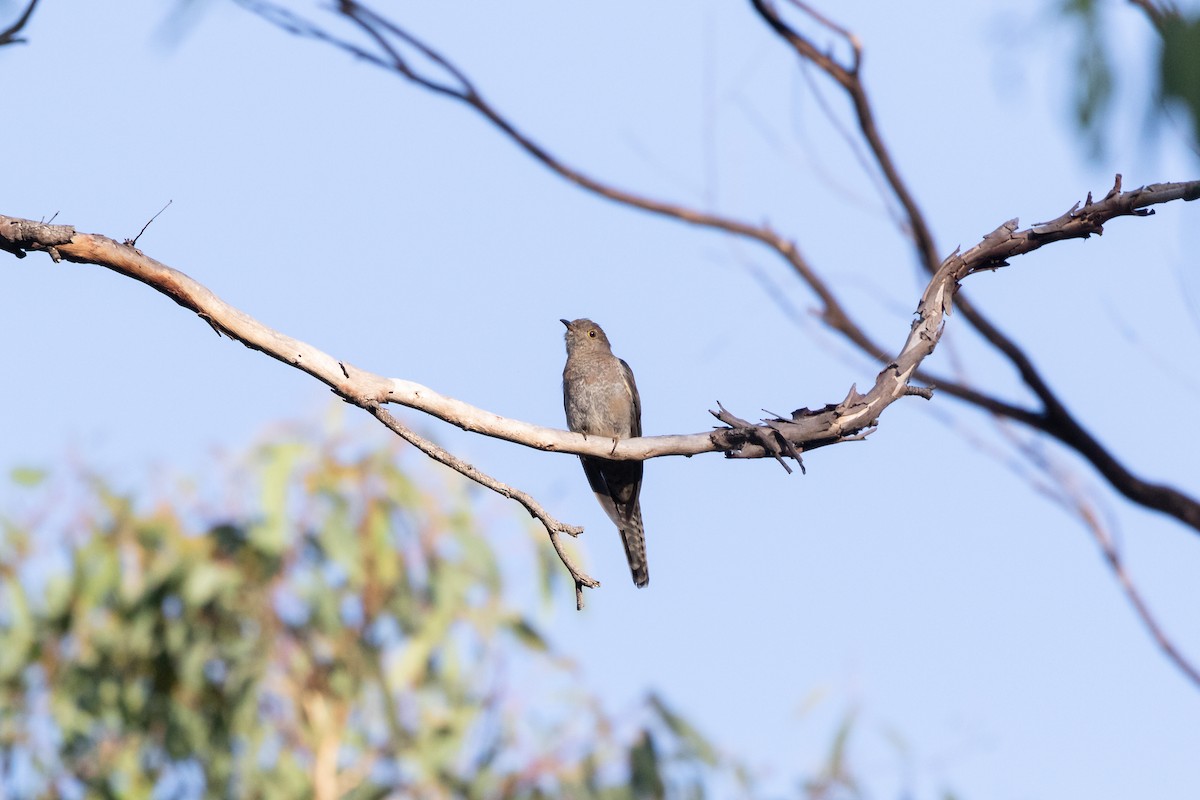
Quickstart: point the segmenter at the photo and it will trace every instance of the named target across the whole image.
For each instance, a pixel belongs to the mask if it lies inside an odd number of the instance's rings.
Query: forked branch
[[[361,29],[373,46],[367,47],[338,36],[323,27],[269,0],[234,0],[290,33],[329,44],[400,76],[418,86],[467,105],[545,167],[588,192],[628,206],[760,243],[781,257],[821,301],[821,320],[882,365],[890,362],[893,352],[872,339],[794,242],[765,224],[757,224],[638,194],[596,178],[558,158],[490,104],[474,82],[448,58],[409,31],[356,0],[339,0],[335,12]],[[1170,515],[1200,534],[1200,502],[1178,490],[1139,478],[1084,428],[1052,390],[1024,351],[961,295],[956,299],[963,316],[1011,363],[1042,404],[1042,408],[1025,408],[977,387],[922,370],[914,378],[988,412],[1014,420],[1049,435],[1074,450],[1091,463],[1114,488],[1136,504]],[[853,34],[828,20],[799,0],[788,3],[850,45],[849,63],[841,63],[783,19],[772,0],[750,0],[761,17],[798,55],[831,77],[851,98],[861,133],[895,197],[903,207],[918,259],[933,274],[941,264],[928,226],[912,194],[903,181],[878,128],[861,76],[861,45]]]
[[[1200,533],[1200,502],[1174,488],[1142,479],[1128,468],[1083,426],[1052,388],[1025,351],[962,294],[957,301],[963,316],[1012,366],[1040,403],[1041,409],[1028,409],[1006,402],[970,386],[943,381],[924,375],[920,376],[940,386],[945,392],[997,415],[1018,421],[1050,436],[1083,456],[1117,491],[1136,504],[1167,514]],[[861,132],[889,186],[905,211],[918,259],[931,274],[938,266],[931,232],[913,196],[898,172],[877,128],[860,72],[861,46],[851,33],[825,19],[801,0],[789,0],[801,13],[848,43],[853,53],[847,64],[841,63],[783,18],[773,0],[750,0],[762,19],[804,60],[815,65],[843,89],[852,102]],[[875,351],[864,342],[857,326],[840,317],[825,320],[866,352],[875,356]],[[1113,190],[1120,192],[1120,175]],[[1148,14],[1153,4],[1146,4]]]
[[[1058,240],[1086,237],[1101,231],[1104,223],[1117,216],[1143,216],[1150,205],[1200,196],[1200,182],[1161,184],[1121,193],[1116,187],[1101,201],[1078,206],[1050,223],[1019,231],[1014,220],[1003,225],[970,250],[946,259],[934,275],[916,308],[916,318],[902,348],[877,376],[871,390],[861,395],[852,387],[844,400],[814,411],[806,409],[753,426],[724,411],[712,413],[731,425],[707,432],[624,440],[616,445],[574,433],[501,417],[409,381],[372,374],[267,326],[224,301],[194,279],[145,255],[135,247],[101,235],[76,233],[73,228],[0,215],[0,248],[22,258],[28,251],[46,251],[54,260],[99,265],[147,284],[198,315],[217,332],[305,372],[323,382],[346,401],[366,409],[382,423],[430,456],[482,485],[520,503],[542,524],[576,585],[578,602],[582,604],[582,589],[599,585],[574,565],[562,547],[560,534],[576,535],[582,530],[554,519],[530,496],[502,483],[412,432],[381,407],[392,402],[422,411],[466,430],[544,450],[629,460],[720,451],[733,458],[799,458],[800,453],[838,442],[860,438],[874,428],[881,413],[895,400],[914,393],[928,396],[927,390],[912,384],[919,364],[935,349],[960,280],[975,272],[1006,266],[1008,259]]]

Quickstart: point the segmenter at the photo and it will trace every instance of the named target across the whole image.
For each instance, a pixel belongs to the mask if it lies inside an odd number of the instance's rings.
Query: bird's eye
[[[588,333],[589,337],[591,338],[595,338],[597,334],[596,330],[594,329],[590,329]]]

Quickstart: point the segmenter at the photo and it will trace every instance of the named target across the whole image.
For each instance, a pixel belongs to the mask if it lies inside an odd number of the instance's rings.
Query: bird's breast
[[[589,380],[569,381],[564,382],[565,409],[569,428],[573,431],[593,435],[621,438],[632,437],[632,425],[633,406],[631,396],[623,381],[619,382]]]

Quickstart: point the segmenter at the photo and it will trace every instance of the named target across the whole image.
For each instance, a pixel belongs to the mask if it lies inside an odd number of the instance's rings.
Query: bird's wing
[[[632,408],[631,433],[631,438],[640,437],[642,433],[641,416],[641,406],[639,393],[637,389],[633,373],[628,364],[622,359],[618,359],[621,366],[626,388],[630,395]]]
[[[610,475],[606,474],[605,465],[609,463],[602,459],[586,458],[581,459],[590,486],[600,504],[612,522],[619,528],[623,523],[624,514],[622,512],[624,505],[619,498],[614,496],[614,487],[619,491],[623,486],[617,481],[613,481],[615,485],[610,485],[609,479]]]

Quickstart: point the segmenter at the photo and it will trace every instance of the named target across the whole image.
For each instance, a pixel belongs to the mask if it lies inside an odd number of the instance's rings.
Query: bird
[[[632,371],[627,363],[613,354],[608,337],[600,326],[588,318],[560,321],[568,328],[565,335],[567,358],[563,373],[564,406],[569,430],[589,436],[604,436],[616,440],[641,436],[641,402]],[[639,499],[643,474],[643,462],[636,460],[615,460],[590,456],[579,456],[588,482],[604,510],[620,532],[633,581],[638,588],[645,587],[649,581],[643,524]]]

